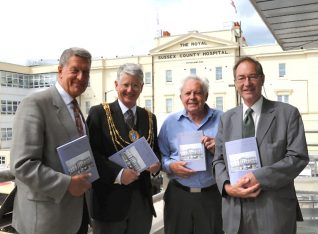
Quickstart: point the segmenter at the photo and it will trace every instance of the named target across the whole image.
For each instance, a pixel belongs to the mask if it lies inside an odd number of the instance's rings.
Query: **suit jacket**
[[[100,176],[98,180],[93,183],[93,218],[101,221],[114,222],[123,220],[127,215],[130,205],[132,192],[135,186],[138,186],[151,208],[151,212],[155,217],[155,211],[153,206],[150,173],[147,171],[142,172],[137,181],[127,185],[113,184],[116,178],[122,168],[109,160],[107,158],[117,152],[112,139],[106,117],[106,113],[102,105],[103,104],[91,107],[87,122],[90,134],[90,142]],[[119,134],[125,141],[129,142],[128,129],[125,123],[124,117],[117,100],[114,102],[109,104],[114,124]],[[136,128],[141,138],[143,135],[147,139],[149,132],[149,123],[148,114],[146,110],[137,106],[136,114],[137,118]],[[154,145],[153,149],[157,156],[159,155],[159,150],[157,142],[157,127],[155,115],[152,115],[153,127],[152,132],[154,135]],[[123,149],[120,146],[118,150]]]
[[[66,106],[56,88],[53,86],[44,91],[25,98],[20,104],[16,112],[13,130],[13,139],[11,151],[11,171],[15,177],[15,182],[17,186],[17,192],[14,203],[12,226],[20,233],[27,234],[54,234],[58,233],[73,234],[77,232],[80,226],[82,220],[83,206],[83,197],[73,197],[67,190],[71,180],[70,176],[63,174],[63,170],[56,149],[59,146],[79,137],[76,126]]]
[[[270,101],[264,98],[256,136],[262,167],[253,172],[257,179],[260,183],[262,190],[259,196],[255,200],[257,208],[255,218],[258,225],[258,230],[254,230],[255,233],[293,233],[295,228],[296,218],[302,219],[294,186],[294,180],[307,164],[309,160],[305,136],[303,123],[299,112],[296,108],[284,103]],[[225,142],[242,138],[242,105],[226,112],[222,117],[218,132],[216,139],[216,148],[215,157],[213,163],[213,172],[215,176],[219,190],[223,194],[222,207],[224,231],[228,234],[237,233],[240,224],[241,212],[241,203],[239,198],[235,198],[225,195],[223,189],[224,185],[229,179],[225,147]]]

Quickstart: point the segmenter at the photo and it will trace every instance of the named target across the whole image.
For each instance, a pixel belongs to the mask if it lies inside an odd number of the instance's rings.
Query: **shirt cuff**
[[[168,162],[167,160],[164,164],[164,170],[167,174],[171,174],[172,172],[170,168],[170,164],[174,161],[170,160]]]
[[[226,180],[223,185],[222,194],[221,193],[222,197],[227,197],[228,195],[225,189],[225,185],[228,184],[230,184],[230,181],[228,180]]]
[[[114,182],[114,184],[120,184],[121,186],[121,177],[124,169],[121,169],[121,170],[117,176]]]

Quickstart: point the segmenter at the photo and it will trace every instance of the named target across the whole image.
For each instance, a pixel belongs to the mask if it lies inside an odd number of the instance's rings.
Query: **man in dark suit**
[[[262,96],[261,92],[265,78],[261,64],[248,56],[239,60],[234,67],[235,86],[238,92],[243,99],[243,105],[229,110],[222,116],[216,140],[216,149],[213,164],[213,170],[219,190],[223,195],[222,203],[223,223],[224,231],[228,234],[240,233],[267,234],[296,233],[296,220],[302,219],[294,185],[294,180],[307,164],[309,160],[303,124],[299,111],[294,107],[288,104],[268,100]],[[243,126],[243,119],[248,118],[244,112],[250,108],[252,109],[251,124],[252,128],[251,137],[255,136],[260,157],[261,167],[241,177],[237,183],[230,185],[228,162],[225,146],[226,142],[242,138]]]
[[[11,151],[11,171],[15,178],[17,192],[14,203],[12,226],[21,234],[42,234],[73,233],[87,234],[88,224],[88,218],[84,203],[84,194],[91,186],[88,180],[89,174],[70,176],[63,173],[63,169],[57,153],[56,148],[79,137],[81,133],[79,132],[75,123],[73,100],[84,92],[88,84],[91,64],[91,56],[89,52],[80,48],[71,48],[64,51],[61,56],[58,67],[58,77],[56,85],[25,98],[20,104],[16,113],[13,129],[13,139]],[[85,122],[81,120],[82,128],[85,129]]]
[[[104,103],[91,108],[87,121],[90,134],[90,140],[97,167],[101,178],[93,183],[93,215],[94,223],[93,228],[95,234],[148,234],[151,228],[152,221],[152,217],[155,213],[152,200],[150,174],[157,173],[160,169],[160,163],[152,165],[145,171],[140,173],[128,168],[125,169],[108,160],[108,157],[115,153],[139,138],[144,136],[157,155],[159,155],[159,151],[157,141],[157,128],[156,117],[150,112],[137,106],[136,102],[143,88],[143,71],[138,65],[129,63],[119,67],[115,83],[115,87],[118,94],[118,100],[110,104]],[[127,121],[129,112],[131,113],[132,121]]]

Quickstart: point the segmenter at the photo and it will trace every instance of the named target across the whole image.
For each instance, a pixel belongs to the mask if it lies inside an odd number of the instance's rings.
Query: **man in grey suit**
[[[222,195],[223,230],[228,234],[238,233],[269,234],[296,233],[296,220],[301,220],[302,218],[294,186],[294,180],[307,164],[309,160],[303,124],[299,111],[294,107],[288,104],[268,100],[262,96],[261,92],[265,77],[260,63],[249,57],[244,57],[237,62],[233,69],[236,89],[243,99],[243,105],[229,110],[222,116],[216,140],[216,146],[215,157],[213,161],[213,171],[219,190]],[[261,163],[261,167],[243,176],[234,184],[230,184],[228,163],[226,155],[225,142],[242,138],[243,119],[245,118],[245,112],[248,108],[252,108],[252,117],[255,128],[255,134]]]
[[[58,77],[55,85],[43,91],[25,98],[20,104],[16,113],[13,129],[13,141],[11,151],[11,170],[15,178],[17,192],[14,203],[12,226],[21,234],[64,234],[87,233],[88,225],[88,217],[84,195],[91,185],[88,180],[90,175],[86,174],[71,176],[64,174],[57,152],[56,148],[79,137],[79,133],[75,123],[72,101],[84,92],[88,84],[91,65],[91,54],[83,48],[71,48],[64,51],[61,56],[58,67]],[[85,124],[82,119],[82,126],[85,132]]]

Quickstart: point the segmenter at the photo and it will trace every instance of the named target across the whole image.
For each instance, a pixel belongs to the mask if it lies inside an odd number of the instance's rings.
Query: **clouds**
[[[0,2],[1,11],[0,22],[4,22],[2,26],[2,35],[0,39],[0,61],[22,64],[27,60],[57,59],[65,48],[76,46],[87,48],[94,57],[108,57],[138,55],[147,54],[154,46],[153,40],[156,36],[158,29],[168,30],[172,35],[183,34],[193,30],[204,31],[221,30],[225,22],[236,20],[240,17],[245,35],[249,44],[253,44],[256,40],[265,38],[264,33],[260,28],[264,28],[259,19],[255,21],[255,11],[246,0],[234,1],[238,10],[237,16],[229,0],[220,1],[216,0],[138,0],[134,1],[126,0],[117,0],[113,1],[95,0],[90,1],[82,0],[11,0]],[[263,35],[259,38],[256,36],[260,31]]]
[[[238,0],[237,5],[239,18],[241,23],[243,34],[246,39],[248,45],[273,44],[274,42],[275,44],[275,40],[268,29],[265,24],[259,16],[250,2],[245,0]]]
[[[232,21],[234,17],[234,9],[231,7],[230,2],[225,1],[209,0],[199,0],[195,1],[189,0],[180,0],[176,1],[168,7],[166,6],[159,8],[160,22],[162,28],[169,31],[173,34],[183,34],[189,31],[197,30],[198,31],[208,31],[220,29],[223,27],[223,23],[228,21]]]

